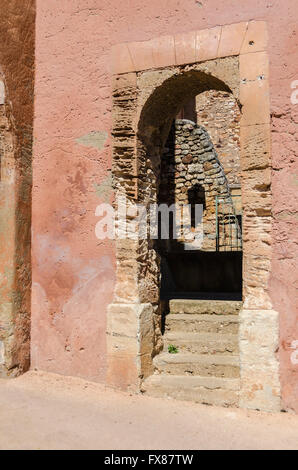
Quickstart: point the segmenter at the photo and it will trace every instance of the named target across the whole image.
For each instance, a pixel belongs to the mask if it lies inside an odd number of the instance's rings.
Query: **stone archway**
[[[240,331],[239,338],[241,377],[240,406],[268,410],[280,410],[280,387],[276,351],[278,343],[278,315],[272,308],[268,292],[268,282],[271,266],[271,224],[269,99],[268,82],[268,61],[266,51],[266,25],[262,22],[249,22],[175,36],[161,38],[143,43],[121,44],[114,48],[114,67],[113,102],[114,121],[113,136],[113,168],[116,192],[145,205],[156,201],[156,190],[159,167],[160,152],[169,132],[171,121],[185,100],[209,89],[231,91],[242,107],[240,138],[241,142],[242,193],[244,211],[243,218],[244,231],[243,236],[244,265],[243,270],[243,290],[244,304],[240,314]],[[153,372],[152,358],[160,348],[159,311],[159,272],[158,259],[151,240],[116,240],[117,256],[117,280],[113,305],[109,305],[108,320],[108,380],[114,385],[139,391],[142,380]]]

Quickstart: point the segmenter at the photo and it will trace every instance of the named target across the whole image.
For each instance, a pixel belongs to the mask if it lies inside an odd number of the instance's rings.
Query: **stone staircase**
[[[142,391],[156,397],[169,397],[212,405],[225,406],[238,406],[238,398],[240,383],[240,375],[238,341],[238,314],[242,305],[241,301],[197,300],[171,300],[169,304],[170,313],[165,317],[164,350],[154,358],[155,373],[143,382]],[[169,353],[168,347],[173,346],[177,353]]]

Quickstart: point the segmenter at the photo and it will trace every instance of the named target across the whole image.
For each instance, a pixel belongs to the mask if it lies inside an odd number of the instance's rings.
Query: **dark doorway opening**
[[[205,140],[206,130],[201,134],[202,148],[198,148],[197,141],[193,139],[193,134],[200,135],[201,128],[193,122],[184,119],[173,122],[161,161],[161,172],[158,196],[158,204],[166,204],[170,206],[176,203],[187,204],[190,211],[190,225],[192,230],[196,230],[195,205],[201,205],[204,214],[208,212],[208,221],[203,222],[206,228],[204,234],[208,244],[200,249],[193,249],[189,250],[183,240],[173,237],[173,214],[170,214],[169,235],[168,239],[159,238],[156,242],[156,247],[161,259],[161,275],[160,296],[162,301],[182,298],[224,300],[242,300],[242,253],[241,244],[237,238],[237,245],[229,239],[229,232],[241,237],[241,226],[239,222],[240,216],[234,212],[232,199],[224,173],[210,139]],[[217,212],[221,207],[216,198],[223,198],[223,208],[229,212],[227,228],[218,226],[220,220],[227,220],[227,214],[221,219]],[[219,246],[217,237],[223,235],[223,230],[228,232],[224,236],[226,244]],[[184,125],[186,134],[185,140],[181,138],[181,129]],[[185,143],[189,132],[189,142]]]

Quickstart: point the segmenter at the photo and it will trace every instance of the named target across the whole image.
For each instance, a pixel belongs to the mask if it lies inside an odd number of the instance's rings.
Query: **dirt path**
[[[101,385],[74,378],[67,378],[51,374],[31,372],[15,380],[0,380],[0,449],[164,449],[298,449],[298,416],[281,413],[274,415],[256,412],[218,408],[164,399],[156,399],[144,396],[128,394],[106,388]]]

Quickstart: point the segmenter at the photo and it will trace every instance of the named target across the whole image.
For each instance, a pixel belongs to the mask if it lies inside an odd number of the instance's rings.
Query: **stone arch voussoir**
[[[268,284],[271,266],[271,180],[270,117],[267,44],[268,40],[266,22],[253,21],[158,38],[150,41],[116,45],[113,49],[113,171],[116,191],[135,201],[149,202],[155,199],[158,168],[158,149],[166,138],[171,121],[184,98],[209,88],[231,91],[239,103],[242,112],[240,128],[243,218],[244,231],[243,236],[244,264],[243,273],[244,291],[244,304],[240,316],[240,345],[241,379],[240,406],[273,411],[280,409],[280,390],[278,361],[276,355],[278,344],[278,313],[272,310],[271,300],[268,293]],[[152,357],[159,348],[158,313],[158,263],[149,240],[117,240],[117,279],[114,300],[108,310],[108,380],[119,387],[139,390],[143,379],[153,372]]]

